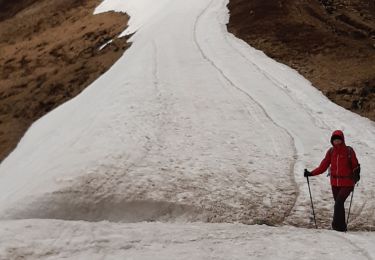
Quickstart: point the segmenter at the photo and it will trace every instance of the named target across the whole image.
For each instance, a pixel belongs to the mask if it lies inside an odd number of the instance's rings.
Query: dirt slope
[[[26,130],[34,121],[61,104],[75,96],[103,73],[110,68],[113,64],[123,53],[128,46],[125,38],[117,39],[103,49],[99,50],[101,45],[114,38],[125,29],[128,19],[125,14],[111,13],[92,15],[94,8],[102,1],[94,0],[0,0],[0,161],[5,158],[16,145]]]
[[[375,0],[369,0],[281,0],[266,1],[258,0],[230,0],[229,7],[231,15],[228,30],[238,37],[244,40],[254,47],[263,51],[269,56],[296,69],[333,101],[344,107],[375,121]]]

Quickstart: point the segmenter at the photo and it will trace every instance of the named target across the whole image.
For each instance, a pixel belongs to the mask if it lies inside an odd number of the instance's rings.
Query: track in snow
[[[292,157],[295,159],[291,164],[290,178],[290,182],[294,185],[294,191],[292,192],[292,196],[284,198],[286,202],[283,202],[291,208],[285,212],[283,218],[279,220],[277,224],[283,223],[289,216],[296,203],[298,194],[298,188],[294,178],[294,175],[298,172],[298,168],[296,165],[298,158],[297,146],[296,146],[294,138],[290,132],[286,129],[276,123],[268,114],[264,107],[251,96],[251,94],[235,84],[215,62],[209,58],[200,45],[197,35],[197,29],[200,18],[205,14],[215,1],[216,0],[212,0],[202,12],[198,17],[195,23],[194,30],[194,36],[195,42],[203,58],[212,65],[227,82],[229,86],[234,88],[249,98],[251,103],[255,104],[252,111],[258,110],[254,107],[256,106],[260,107],[257,109],[263,111],[262,115],[263,119],[261,121],[258,117],[258,121],[261,125],[261,122],[265,117],[277,127],[278,127],[280,131],[286,133],[291,141],[291,146],[293,147],[294,153]],[[273,137],[270,133],[269,138],[273,143],[275,142]],[[271,221],[270,223],[276,224],[275,221]],[[223,30],[223,34],[228,33]],[[272,82],[272,78],[266,77],[269,78]],[[234,47],[233,50],[237,51]],[[282,152],[279,149],[278,152]],[[227,41],[228,45],[230,43]],[[247,58],[243,56],[245,59]],[[256,66],[255,64],[252,65]]]

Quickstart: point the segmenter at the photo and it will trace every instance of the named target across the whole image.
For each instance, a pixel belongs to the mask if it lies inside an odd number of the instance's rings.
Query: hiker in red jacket
[[[343,132],[339,130],[332,132],[331,141],[332,147],[327,152],[325,157],[319,166],[311,172],[305,169],[304,175],[305,177],[319,175],[326,171],[330,167],[329,173],[333,196],[335,201],[332,228],[335,230],[344,232],[347,230],[347,226],[345,218],[345,210],[344,205],[345,201],[352,191],[353,191],[355,183],[359,181],[360,177],[360,165],[358,162],[355,152],[351,147],[346,145]]]

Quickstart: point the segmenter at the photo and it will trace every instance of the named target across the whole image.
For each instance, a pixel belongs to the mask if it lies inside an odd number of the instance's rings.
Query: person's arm
[[[331,163],[331,151],[330,148],[327,152],[325,157],[317,168],[312,171],[312,176],[318,175],[323,173],[327,170]]]

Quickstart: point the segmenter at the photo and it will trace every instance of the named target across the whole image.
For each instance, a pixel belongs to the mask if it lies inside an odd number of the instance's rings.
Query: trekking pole
[[[307,175],[306,179],[307,177],[307,182],[309,190],[310,197],[312,209],[313,213],[314,221],[316,229],[318,229],[316,221],[314,208],[313,203],[311,192],[309,181],[309,177]]]
[[[348,226],[350,213],[353,197],[354,193],[354,186],[353,189],[350,202],[348,213],[346,224],[347,223]]]

